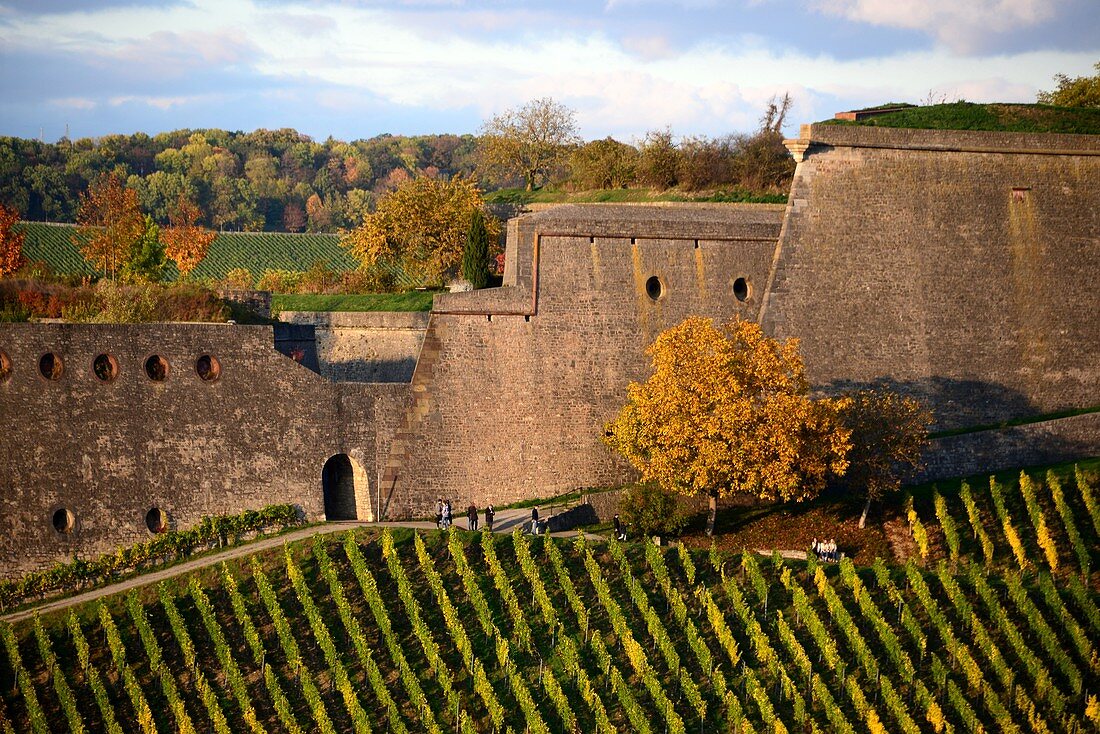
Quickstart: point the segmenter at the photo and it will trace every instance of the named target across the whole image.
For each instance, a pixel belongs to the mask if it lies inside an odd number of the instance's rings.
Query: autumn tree
[[[489,278],[489,237],[485,222],[485,217],[480,209],[475,209],[472,214],[462,259],[462,276],[475,289],[485,288],[488,284]]]
[[[785,94],[781,99],[771,98],[761,118],[759,131],[749,136],[739,136],[733,146],[735,174],[742,186],[759,191],[782,191],[788,187],[795,168],[794,160],[784,145],[782,129],[792,104],[789,94]]]
[[[181,278],[187,278],[198,264],[205,258],[210,246],[217,234],[197,224],[202,212],[186,195],[181,194],[169,217],[170,225],[164,228],[161,235],[167,257],[175,262]]]
[[[710,318],[692,317],[662,333],[647,350],[654,371],[647,381],[628,385],[628,400],[616,418],[605,426],[604,441],[641,471],[641,480],[687,495],[708,494],[711,503],[706,532],[713,535],[718,497],[736,494],[781,501],[804,500],[816,496],[830,476],[845,473],[851,432],[839,423],[837,401],[811,398],[796,340],[780,341],[766,337],[756,323],[738,320],[719,327]]]
[[[1063,74],[1055,74],[1057,89],[1050,91],[1041,91],[1036,98],[1039,103],[1068,107],[1085,107],[1096,108],[1100,107],[1100,61],[1093,67],[1098,71],[1096,75],[1071,78]]]
[[[20,220],[18,212],[0,203],[0,278],[9,276],[18,270],[26,264],[26,259],[22,250],[26,234],[13,228]]]
[[[480,192],[472,179],[458,178],[447,180],[419,177],[401,183],[395,190],[379,197],[375,211],[365,217],[362,225],[349,233],[342,243],[358,260],[366,271],[381,265],[396,265],[422,283],[440,283],[447,277],[456,274],[461,259],[471,218],[474,212],[485,208]],[[487,214],[484,222],[491,243],[499,235],[499,221]]]
[[[866,499],[859,523],[860,528],[864,528],[871,503],[900,490],[903,481],[913,476],[921,465],[921,454],[927,440],[927,431],[933,420],[931,413],[917,400],[885,389],[869,389],[851,393],[840,407],[840,423],[851,432],[852,447],[848,456],[849,468],[842,482],[854,492],[865,495]]]
[[[637,148],[609,138],[590,142],[576,149],[570,156],[571,181],[574,187],[581,190],[596,189],[611,189],[624,188],[633,181],[639,155]]]
[[[521,107],[508,110],[485,122],[480,132],[479,149],[483,163],[490,168],[512,175],[522,176],[527,190],[532,190],[545,179],[552,168],[564,160],[572,146],[580,142],[573,110],[548,97],[530,101]]]
[[[677,184],[677,171],[679,167],[679,154],[672,131],[667,128],[647,132],[639,147],[640,152],[637,164],[636,173],[638,183],[658,189],[667,189]]]
[[[145,232],[145,221],[139,207],[137,192],[124,186],[120,178],[114,172],[102,176],[90,186],[87,192],[81,195],[76,230],[71,239],[80,250],[86,260],[113,279],[118,272],[126,263],[135,245]]]

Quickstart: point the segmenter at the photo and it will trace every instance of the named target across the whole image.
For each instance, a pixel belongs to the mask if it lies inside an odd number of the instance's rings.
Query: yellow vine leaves
[[[647,381],[628,385],[628,401],[615,419],[606,425],[604,441],[640,470],[642,479],[685,494],[750,495],[769,500],[803,500],[817,495],[830,475],[841,475],[846,471],[851,432],[840,424],[838,413],[846,399],[811,399],[797,340],[779,341],[766,337],[756,323],[736,320],[721,326],[706,318],[693,317],[662,333],[648,350],[654,372]]]

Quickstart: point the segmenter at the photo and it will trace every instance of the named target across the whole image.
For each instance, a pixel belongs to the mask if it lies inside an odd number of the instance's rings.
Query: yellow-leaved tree
[[[161,238],[165,245],[166,253],[169,258],[176,262],[180,277],[186,279],[194,269],[205,258],[211,244],[216,237],[215,233],[197,224],[201,212],[196,204],[181,192],[175,207],[170,211],[170,226],[161,229]]]
[[[499,221],[486,212],[481,193],[472,179],[460,177],[444,180],[423,176],[401,182],[395,190],[379,198],[375,211],[365,216],[362,224],[350,233],[342,242],[367,270],[395,265],[421,283],[438,284],[457,271],[461,259],[472,214],[476,210],[483,211],[490,242],[496,242],[500,229]]]
[[[146,222],[140,208],[136,191],[125,186],[120,177],[113,172],[100,176],[80,198],[80,205],[77,216],[77,227],[71,238],[86,260],[113,280],[115,276],[127,263],[135,246],[146,232]]]
[[[641,479],[687,495],[708,494],[711,503],[706,532],[713,535],[718,497],[739,494],[780,501],[803,500],[817,496],[829,476],[842,475],[847,467],[851,432],[839,423],[838,411],[845,399],[811,399],[797,340],[779,341],[765,336],[757,324],[739,319],[720,326],[708,318],[692,317],[662,333],[647,351],[652,360],[653,374],[647,381],[628,385],[628,401],[616,418],[605,426],[605,442],[624,456],[641,472]]]

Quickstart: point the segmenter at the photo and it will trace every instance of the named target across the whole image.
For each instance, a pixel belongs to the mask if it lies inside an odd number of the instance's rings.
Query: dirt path
[[[229,560],[311,537],[315,535],[340,532],[359,527],[407,527],[424,530],[436,529],[435,523],[424,521],[385,522],[379,523],[347,521],[320,524],[211,553],[202,557],[166,568],[138,575],[125,580],[68,597],[45,602],[19,611],[0,616],[0,621],[12,623],[29,618],[36,614],[53,612],[122,592],[152,584]],[[528,525],[530,517],[530,509],[511,509],[497,511],[494,524],[494,533],[509,534],[516,528]],[[456,519],[456,526],[465,531],[467,525],[466,517],[462,515]],[[553,533],[554,537],[575,537],[575,531]]]

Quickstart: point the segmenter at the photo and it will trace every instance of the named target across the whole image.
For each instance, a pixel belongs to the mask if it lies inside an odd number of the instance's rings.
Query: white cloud
[[[814,6],[825,13],[864,23],[927,32],[956,52],[969,53],[980,47],[982,40],[990,35],[1032,26],[1053,16],[1060,0],[815,0]]]
[[[90,110],[95,108],[97,104],[94,100],[84,97],[67,97],[48,100],[48,104],[58,107],[71,109],[84,110]]]
[[[137,104],[152,107],[163,111],[201,101],[207,101],[211,99],[216,99],[219,95],[158,96],[142,95],[120,95],[109,98],[108,103],[112,106],[116,107],[129,104]]]

